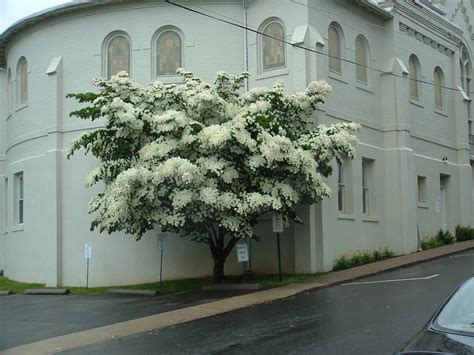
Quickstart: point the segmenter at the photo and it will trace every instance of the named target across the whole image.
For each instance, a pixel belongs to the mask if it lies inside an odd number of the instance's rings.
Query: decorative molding
[[[446,17],[440,15],[429,9],[417,0],[404,0],[402,1],[398,1],[394,3],[396,13],[405,18],[423,27],[447,41],[451,43],[457,48],[462,42],[463,31]]]
[[[406,33],[410,36],[413,37],[427,45],[428,45],[442,53],[448,55],[446,56],[451,56],[455,53],[454,51],[439,43],[433,39],[421,33],[410,27],[406,24],[399,22],[399,30],[402,32]]]
[[[474,40],[473,26],[470,18],[467,14],[467,9],[465,5],[464,4],[464,0],[460,0],[452,15],[451,16],[450,20],[453,21],[459,12],[462,14],[464,22],[466,26],[466,28],[470,35],[470,40]]]

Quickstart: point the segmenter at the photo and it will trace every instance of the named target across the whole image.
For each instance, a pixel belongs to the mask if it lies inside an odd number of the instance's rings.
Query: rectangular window
[[[338,162],[338,211],[344,211],[345,199],[345,190],[346,188],[344,178],[344,170],[342,162]]]
[[[352,194],[352,177],[351,160],[345,157],[342,162],[338,162],[337,167],[338,191],[338,211],[344,213],[353,213],[352,202],[353,201]]]
[[[23,173],[21,172],[15,174],[15,224],[20,225],[24,223],[24,182]]]
[[[374,196],[373,179],[373,170],[374,160],[367,159],[363,159],[362,162],[362,210],[363,214],[368,215],[373,213],[374,207],[373,194]]]
[[[427,201],[427,194],[426,181],[426,177],[421,176],[417,176],[418,194],[418,202],[421,203],[426,203]]]
[[[8,179],[6,176],[4,179],[4,180],[3,202],[4,202],[3,206],[4,216],[4,232],[8,232],[8,210],[9,206],[8,199]]]

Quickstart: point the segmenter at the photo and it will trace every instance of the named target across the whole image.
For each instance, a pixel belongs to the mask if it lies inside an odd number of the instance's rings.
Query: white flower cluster
[[[90,211],[98,214],[92,225],[109,232],[123,230],[138,237],[159,223],[164,230],[179,232],[205,242],[212,237],[212,225],[237,238],[253,236],[253,227],[261,215],[273,211],[281,211],[286,217],[293,216],[295,205],[302,201],[315,202],[332,194],[324,179],[330,169],[331,159],[354,155],[357,139],[352,133],[360,128],[354,124],[339,124],[328,127],[314,127],[312,116],[317,104],[323,102],[331,87],[325,82],[312,82],[304,92],[285,96],[283,82],[279,81],[271,89],[256,88],[245,94],[240,93],[248,74],[232,75],[221,71],[213,84],[206,83],[192,73],[179,68],[184,80],[183,85],[166,85],[158,82],[145,89],[130,80],[127,75],[120,73],[109,81],[99,78],[94,83],[104,90],[91,102],[96,111],[108,119],[107,127],[100,131],[90,132],[77,139],[71,147],[72,151],[84,148],[93,152],[101,164],[86,177],[88,187],[99,181],[105,182],[106,190],[91,201]]]

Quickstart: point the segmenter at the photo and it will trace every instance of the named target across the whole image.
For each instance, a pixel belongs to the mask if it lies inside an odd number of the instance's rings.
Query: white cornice
[[[394,7],[396,13],[424,27],[447,41],[451,42],[454,46],[459,46],[462,41],[462,37],[463,31],[458,27],[445,18],[427,8],[416,0],[408,1],[410,0],[405,0],[396,2]]]

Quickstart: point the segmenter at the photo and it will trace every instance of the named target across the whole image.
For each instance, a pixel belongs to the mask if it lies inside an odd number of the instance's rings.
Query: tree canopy
[[[190,72],[180,69],[183,85],[155,83],[147,88],[131,80],[124,71],[108,80],[100,78],[92,82],[101,90],[97,93],[81,93],[68,95],[89,105],[70,114],[83,119],[106,118],[105,126],[94,131],[86,132],[73,142],[69,156],[81,148],[98,158],[99,164],[86,178],[87,187],[102,181],[105,185],[104,190],[92,199],[89,206],[89,212],[95,213],[91,228],[108,232],[123,231],[139,239],[148,231],[159,225],[163,231],[173,232],[209,244],[215,261],[218,254],[226,257],[238,239],[254,237],[253,228],[263,214],[276,211],[283,214],[286,222],[296,218],[295,207],[297,203],[313,203],[331,195],[331,190],[323,179],[331,174],[331,163],[334,158],[341,160],[343,156],[354,157],[357,139],[352,133],[360,127],[353,123],[339,123],[328,127],[314,124],[313,112],[324,101],[331,88],[325,81],[313,81],[304,92],[285,95],[282,81],[277,81],[272,88],[255,88],[246,93],[242,90],[249,73],[233,75],[219,71],[214,83],[207,83]],[[231,240],[224,244],[225,235]]]

